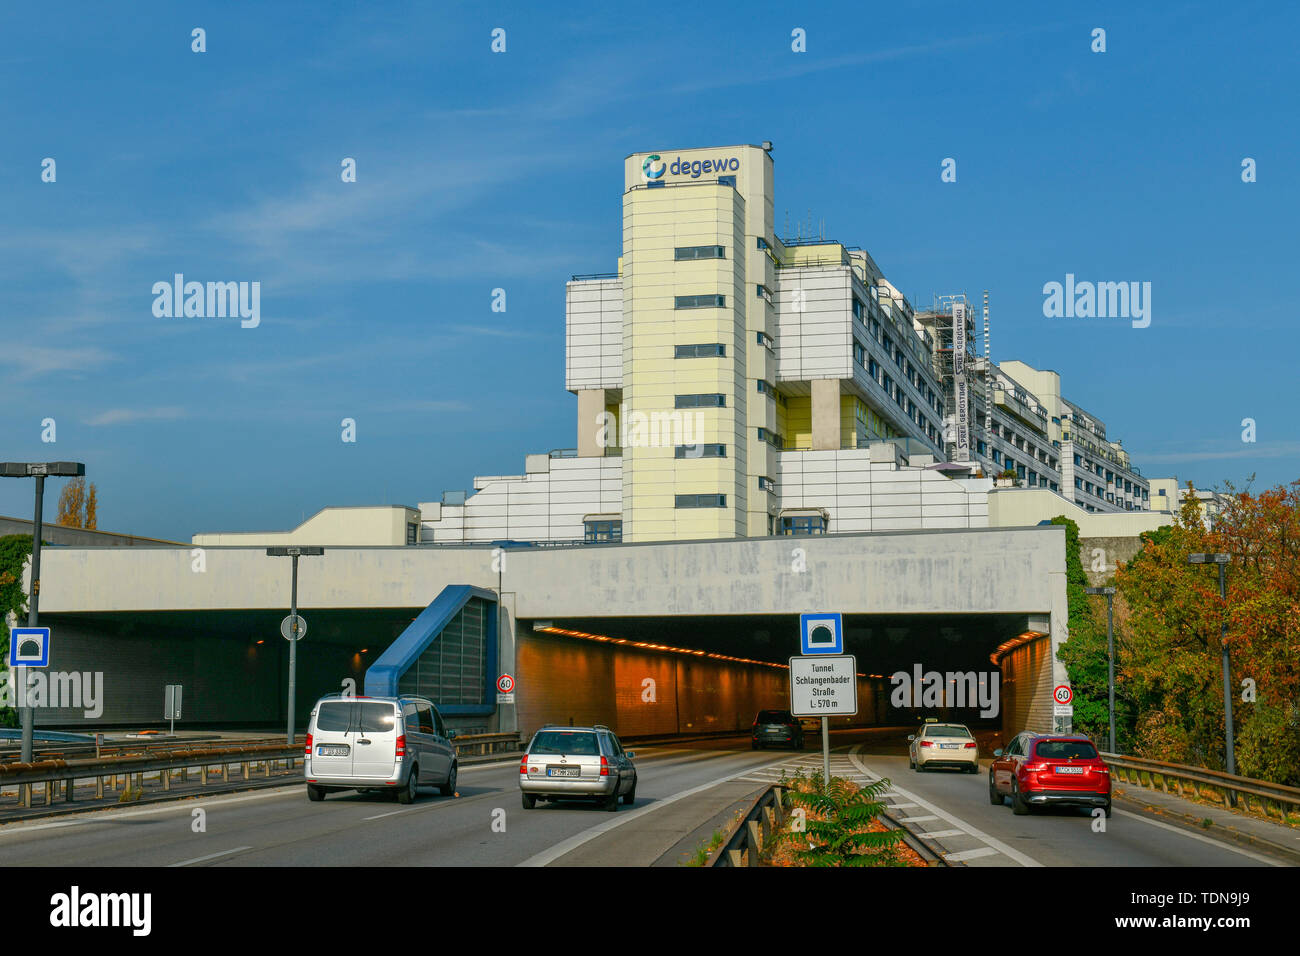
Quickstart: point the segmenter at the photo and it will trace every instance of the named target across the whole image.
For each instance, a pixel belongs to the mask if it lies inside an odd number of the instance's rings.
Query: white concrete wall
[[[416,509],[400,506],[327,507],[292,530],[283,531],[201,533],[191,536],[195,546],[233,546],[237,547],[291,545],[373,546],[406,544],[406,526],[419,522],[420,512]]]
[[[820,452],[785,452],[778,457],[777,489],[781,508],[825,508],[830,514],[830,534],[951,528],[983,528],[988,526],[988,494],[993,482],[989,479],[950,479],[938,471],[920,468],[899,468],[892,462],[871,462],[871,448]]]
[[[583,517],[590,514],[621,514],[622,482],[622,459],[617,456],[594,458],[549,458],[530,456],[543,471],[530,469],[527,475],[475,479],[475,488],[481,489],[462,506],[421,504],[422,526],[421,541],[427,543],[489,542],[496,540],[582,540],[584,533]]]
[[[617,389],[622,387],[623,371],[622,327],[623,323],[623,299],[621,279],[569,281],[566,286],[566,389],[571,391],[600,388]]]
[[[838,267],[789,269],[778,271],[773,293],[778,325],[774,334],[777,382],[825,378],[846,379],[852,376],[851,295],[852,270],[847,266]],[[802,311],[797,311],[796,292],[801,292]]]
[[[1065,633],[1064,528],[1046,526],[1039,528],[856,535],[524,549],[508,552],[503,578],[504,589],[514,594],[519,618],[595,616],[777,614],[833,609],[848,613],[1051,613],[1053,637]],[[206,549],[205,570],[196,572],[190,552],[181,549],[57,548],[43,553],[42,611],[65,612],[283,608],[290,588],[287,561],[266,556],[262,548]],[[497,588],[492,548],[332,548],[300,564],[299,605],[304,608],[425,607],[449,583]],[[792,547],[803,549],[802,563],[792,560]]]
[[[1140,533],[1173,523],[1173,515],[1167,512],[1147,511],[1090,513],[1050,491],[1024,488],[1004,488],[991,491],[988,496],[988,518],[990,527],[1021,527],[1033,525],[1060,515],[1070,518],[1079,526],[1081,537],[1137,537]]]

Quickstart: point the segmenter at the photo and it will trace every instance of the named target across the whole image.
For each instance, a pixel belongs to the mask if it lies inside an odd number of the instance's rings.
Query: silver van
[[[305,748],[305,773],[309,800],[320,801],[330,792],[347,789],[395,792],[403,805],[415,800],[419,786],[436,786],[445,797],[456,792],[457,762],[455,748],[451,741],[456,732],[447,730],[435,704],[420,697],[348,697],[331,694],[315,703],[309,720]]]

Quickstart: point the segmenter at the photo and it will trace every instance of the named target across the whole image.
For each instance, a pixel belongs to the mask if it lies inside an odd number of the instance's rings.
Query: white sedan
[[[909,765],[912,770],[922,771],[935,767],[956,768],[968,773],[978,773],[978,745],[973,735],[965,725],[952,723],[928,722],[919,728],[917,733],[909,736]]]

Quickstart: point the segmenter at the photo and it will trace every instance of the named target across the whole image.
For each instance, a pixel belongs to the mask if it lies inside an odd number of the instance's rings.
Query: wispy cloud
[[[1142,462],[1159,463],[1199,462],[1203,461],[1237,459],[1274,459],[1294,456],[1300,459],[1300,442],[1292,441],[1278,441],[1246,444],[1230,450],[1219,448],[1148,454],[1141,455]]]
[[[9,342],[0,353],[0,366],[10,367],[15,370],[14,377],[21,380],[30,379],[58,372],[79,372],[114,360],[114,354],[98,347],[51,347]]]
[[[110,409],[85,419],[85,424],[92,426],[107,426],[132,423],[140,421],[173,420],[186,417],[186,409],[176,406],[133,409],[124,408]]]

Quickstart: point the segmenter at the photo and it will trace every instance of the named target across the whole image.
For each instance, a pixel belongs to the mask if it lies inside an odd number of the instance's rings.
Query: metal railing
[[[149,752],[139,755],[124,755],[66,759],[43,759],[29,763],[13,762],[0,765],[0,786],[18,786],[18,808],[32,807],[33,787],[44,784],[45,790],[44,806],[51,807],[55,800],[55,792],[62,783],[64,803],[72,803],[75,798],[76,780],[93,780],[96,799],[104,799],[106,779],[112,780],[110,789],[121,790],[123,782],[130,790],[132,776],[135,780],[134,789],[143,790],[145,774],[156,775],[162,791],[171,791],[174,773],[180,772],[182,782],[188,782],[188,771],[198,769],[202,786],[207,784],[210,770],[218,767],[222,782],[229,783],[231,765],[239,766],[243,780],[251,780],[254,765],[262,765],[265,777],[270,777],[272,764],[284,763],[286,772],[291,774],[303,755],[303,742],[292,745],[276,744]]]
[[[715,854],[710,867],[756,867],[761,865],[761,857],[765,848],[771,844],[772,836],[782,826],[786,812],[783,801],[783,787],[773,785],[763,792],[743,819],[734,834]],[[890,815],[883,813],[876,818],[889,830],[902,830],[904,843],[913,850],[930,866],[950,866],[947,861]]]
[[[1103,753],[1103,758],[1114,774],[1125,782],[1170,793],[1171,782],[1177,795],[1184,796],[1188,790],[1199,799],[1204,789],[1227,805],[1236,807],[1239,801],[1248,812],[1256,809],[1266,817],[1271,817],[1269,806],[1275,806],[1279,817],[1285,822],[1288,815],[1300,810],[1300,789],[1213,770],[1140,758]],[[1252,800],[1257,802],[1258,807],[1252,807]]]

